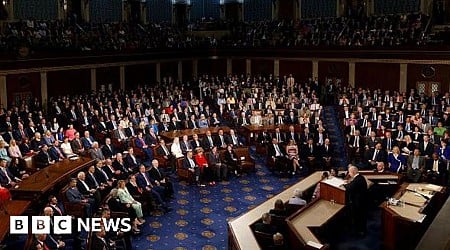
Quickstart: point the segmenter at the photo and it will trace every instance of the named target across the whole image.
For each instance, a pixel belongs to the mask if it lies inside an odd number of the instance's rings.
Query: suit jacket
[[[129,153],[125,158],[124,161],[127,168],[135,170],[139,165],[140,164],[139,161],[136,156],[134,156],[135,160],[134,162],[133,159],[130,155]]]
[[[215,146],[217,146],[217,144],[215,139],[212,135],[211,137],[212,145],[211,143],[208,138],[208,137],[205,136],[202,141],[202,147],[205,149],[210,149]]]
[[[71,145],[72,149],[75,154],[79,154],[81,149],[84,148],[82,143],[81,140],[74,139],[71,143]]]
[[[280,131],[279,135],[277,133],[273,133],[272,136],[272,138],[276,138],[278,139],[277,135],[278,136],[279,136],[279,140],[277,141],[280,143],[285,143],[287,142],[285,136],[285,134],[281,132]]]
[[[102,150],[98,148],[97,150],[94,150],[93,147],[90,151],[90,155],[92,159],[103,160],[105,160],[106,159],[102,152]]]
[[[183,154],[187,154],[185,153],[189,150],[193,150],[194,149],[189,141],[185,142],[184,141],[180,141],[180,147]]]
[[[268,147],[268,156],[271,157],[275,157],[276,155],[276,151],[275,146],[272,142]],[[278,143],[278,148],[279,148],[282,155],[285,156],[286,154],[285,148],[279,144]]]
[[[391,138],[391,146],[390,150],[391,149],[396,146],[398,146],[398,142],[392,137]],[[388,139],[386,138],[384,138],[381,143],[382,143],[382,145],[383,149],[387,149]]]
[[[152,166],[148,172],[149,176],[154,180],[159,181],[163,180],[165,177],[165,176],[159,168],[157,171],[157,169],[153,167]]]
[[[303,145],[301,151],[300,150],[301,155],[305,158],[310,157],[316,157],[318,155],[317,148],[313,143],[312,146],[312,153],[308,144],[304,144],[306,145]]]
[[[332,144],[328,145],[328,150],[325,145],[321,145],[320,148],[320,156],[323,157],[332,157],[333,151],[332,145],[330,145]]]
[[[88,141],[88,138],[82,137],[81,140],[82,144],[85,149],[90,149],[92,147],[92,143],[95,141],[93,137],[91,136],[89,136],[89,139]],[[89,142],[90,139],[91,142]]]
[[[418,148],[420,151],[422,156],[426,156],[431,157],[434,151],[434,144],[433,144],[430,142],[429,141],[426,147],[425,146],[424,142],[420,142]]]
[[[190,143],[190,145],[193,150],[199,147],[202,147],[202,149],[204,145],[203,141],[197,140],[191,140]]]
[[[84,198],[81,192],[76,188],[69,188],[66,192],[66,196],[69,202],[72,203],[81,203]]]
[[[161,146],[157,147],[156,151],[157,155],[162,156],[166,156],[170,157],[171,155],[170,146],[169,148],[166,144],[165,146],[167,150],[167,155],[166,153],[162,146],[160,145]]]
[[[145,188],[149,185],[147,185],[147,182],[144,176],[145,175],[150,183],[151,186],[152,184],[153,186],[154,181],[147,172],[143,173],[137,173],[136,176],[136,181],[137,185],[141,188]]]
[[[91,249],[105,250],[109,250],[110,248],[108,244],[106,242],[105,238],[101,238],[99,237],[94,233],[93,237],[92,238]]]
[[[419,161],[418,166],[419,164],[419,169],[424,168],[425,168],[425,160],[423,156],[419,156]],[[412,155],[410,155],[407,160],[407,165],[408,167],[412,167],[413,162],[414,158],[414,156]]]
[[[110,144],[109,147],[105,145],[102,146],[102,152],[105,158],[112,158],[112,156],[116,154],[115,150],[112,144]]]
[[[15,181],[15,177],[14,176],[9,169],[10,168],[6,168],[6,175],[0,168],[0,184],[5,187],[10,187],[9,184],[9,182],[7,176],[12,180],[10,181]]]
[[[208,154],[208,158],[207,158],[209,165],[214,166],[222,162],[221,161],[220,155],[218,152],[217,155],[212,154],[214,153],[209,153],[211,154]]]
[[[375,157],[375,162],[382,162],[386,163],[387,161],[387,154],[385,150],[381,149]],[[375,149],[370,149],[366,154],[366,159],[367,161],[372,160],[373,156],[375,152]]]
[[[182,168],[183,167],[184,169],[188,169],[193,167],[192,166],[189,161],[188,158],[189,157],[185,157],[183,160]],[[199,166],[195,163],[195,159],[193,157],[192,160],[195,164],[196,168],[197,167]]]
[[[39,166],[44,167],[50,165],[50,162],[52,159],[49,153],[49,151],[47,151],[47,155],[44,151],[41,150],[36,156],[36,164]]]
[[[90,173],[86,173],[86,177],[85,181],[86,183],[89,187],[94,189],[99,187],[102,182],[98,179],[96,178],[95,173],[94,171],[93,177]],[[97,184],[95,183],[96,181],[97,183]]]
[[[88,196],[91,194],[90,191],[90,189],[94,189],[95,187],[96,186],[91,186],[87,181],[87,176],[86,174],[86,178],[84,182],[87,184],[89,189],[86,188],[85,185],[84,186],[80,180],[77,180],[77,188],[79,192],[83,195]]]
[[[346,192],[345,191],[346,196],[347,204],[355,209],[363,209],[366,207],[367,187],[367,183],[365,179],[362,175],[358,174],[359,175],[355,176],[353,180],[347,184],[344,185]]]
[[[438,171],[440,175],[444,174],[446,170],[446,165],[443,161],[439,159],[438,162]],[[426,163],[425,167],[427,171],[432,171],[433,169],[434,160],[432,159],[428,159],[426,162]]]

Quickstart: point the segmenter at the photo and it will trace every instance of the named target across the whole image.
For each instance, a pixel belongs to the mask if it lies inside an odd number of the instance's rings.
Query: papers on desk
[[[320,249],[324,246],[321,244],[316,242],[310,241],[308,241],[306,245],[309,246],[310,246],[317,249]]]
[[[424,220],[426,216],[424,213],[416,222],[422,223]]]
[[[341,186],[345,184],[345,183],[343,179],[337,178],[329,178],[331,179],[327,179],[323,181],[323,182],[335,187],[340,188],[344,188]]]
[[[440,192],[442,189],[442,187],[437,185],[431,184],[427,184],[424,188],[424,189],[431,190],[436,192]]]

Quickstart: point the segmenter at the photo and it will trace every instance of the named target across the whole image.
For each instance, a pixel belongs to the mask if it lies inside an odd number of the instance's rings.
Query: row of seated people
[[[88,231],[84,233],[74,230],[72,234],[59,234],[52,230],[48,233],[30,235],[26,243],[25,249],[66,249],[66,242],[73,241],[73,247],[79,249],[115,249],[132,250],[132,234],[139,234],[138,226],[142,225],[143,221],[134,220],[137,215],[130,205],[118,202],[116,203],[109,201],[117,199],[118,189],[113,189],[99,212],[92,216],[102,218],[107,220],[112,218],[129,217],[132,221],[132,231],[129,232],[121,230],[117,231],[112,227],[107,228],[101,223],[101,229],[97,232]],[[54,216],[64,216],[68,215],[61,204],[54,195],[50,196],[41,216],[46,216],[50,217],[50,223],[54,225]],[[76,227],[77,221],[72,220],[72,227]],[[113,194],[117,194],[115,198],[111,198]],[[108,208],[112,205],[115,210]]]
[[[263,131],[258,137],[261,144],[267,148],[268,161],[269,165],[278,166],[279,170],[289,172],[293,175],[297,172],[303,173],[307,173],[315,169],[324,168],[329,169],[331,165],[333,157],[333,149],[328,135],[323,127],[319,126],[315,132],[311,134],[309,128],[304,128],[302,132],[298,133],[295,131],[293,126],[289,126],[289,130],[285,133],[280,132],[280,128],[276,128],[273,133],[267,133]]]
[[[157,160],[153,160],[151,165],[148,169],[142,164],[133,170],[125,167],[121,161],[119,155],[114,163],[110,160],[102,161],[98,161],[95,166],[90,166],[87,172],[79,172],[76,179],[72,180],[67,188],[62,195],[68,203],[79,204],[83,204],[84,211],[83,215],[86,216],[92,215],[101,204],[101,202],[106,196],[112,188],[116,186],[121,189],[119,183],[127,184],[127,194],[138,196],[144,201],[150,205],[154,205],[160,207],[167,212],[171,209],[167,205],[167,201],[174,196],[173,186],[170,180],[159,168],[159,164]],[[143,213],[137,212],[139,218],[143,218]],[[122,203],[128,203],[125,198]],[[124,182],[128,179],[128,183]]]
[[[344,132],[347,137],[347,149],[350,160],[367,168],[375,168],[378,162],[382,162],[387,165],[386,169],[395,172],[402,172],[406,171],[413,174],[409,174],[410,181],[428,180],[442,184],[447,183],[448,174],[447,163],[450,149],[447,147],[449,135],[447,130],[448,126],[448,108],[450,104],[449,94],[440,95],[437,91],[430,96],[418,95],[413,89],[409,94],[385,91],[384,95],[380,90],[373,91],[361,89],[357,90],[347,90],[352,98],[348,99],[345,92],[339,102],[344,107],[341,116],[344,126]],[[444,163],[445,167],[427,167],[423,164],[415,165],[414,170],[418,169],[421,171],[413,171],[412,166],[406,160],[417,153],[425,158],[424,163],[432,160],[432,156],[435,152],[440,160]]]
[[[288,239],[289,235],[285,219],[308,203],[303,198],[303,193],[299,189],[295,189],[292,197],[285,203],[280,199],[276,200],[274,204],[274,208],[267,212],[262,214],[261,220],[251,226],[257,240],[262,249],[289,249]]]

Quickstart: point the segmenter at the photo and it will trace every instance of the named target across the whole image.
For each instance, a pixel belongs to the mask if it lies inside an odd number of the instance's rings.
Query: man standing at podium
[[[367,183],[364,177],[358,173],[358,168],[354,166],[350,166],[348,171],[351,178],[344,186],[346,189],[346,203],[348,210],[352,223],[353,228],[358,236],[364,237],[366,233],[367,215],[367,203],[366,198],[368,194],[367,189]]]

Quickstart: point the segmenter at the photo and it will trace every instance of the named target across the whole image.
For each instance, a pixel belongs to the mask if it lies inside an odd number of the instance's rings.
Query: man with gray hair
[[[289,199],[288,204],[293,205],[306,205],[307,202],[303,199],[302,198],[303,193],[302,192],[300,189],[295,189],[294,191],[294,195],[293,197]]]

